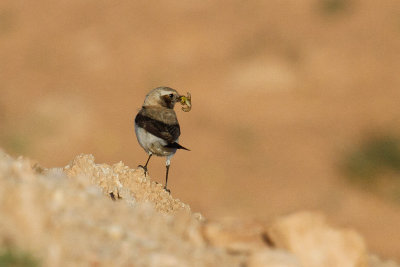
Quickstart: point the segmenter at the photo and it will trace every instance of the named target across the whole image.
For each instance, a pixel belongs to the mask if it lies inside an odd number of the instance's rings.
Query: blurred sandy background
[[[386,257],[400,259],[400,202],[349,182],[339,166],[348,151],[356,147],[371,133],[383,133],[398,136],[400,132],[400,2],[395,0],[375,1],[371,0],[235,1],[46,1],[23,1],[1,0],[0,8],[0,146],[13,155],[24,155],[35,159],[47,167],[64,166],[79,153],[94,153],[97,162],[113,163],[121,161],[132,167],[145,163],[147,156],[137,143],[133,128],[134,117],[149,90],[160,85],[170,86],[182,93],[192,92],[193,110],[187,114],[176,108],[182,131],[180,143],[193,151],[179,151],[172,160],[169,185],[173,194],[207,217],[242,216],[265,219],[297,210],[312,209],[320,210],[341,225],[354,227],[365,236],[370,249]],[[151,178],[164,183],[165,162],[162,158],[152,159],[149,166]],[[392,193],[394,182],[388,179],[374,185]],[[398,173],[388,174],[399,180]],[[400,187],[396,191],[400,200]]]

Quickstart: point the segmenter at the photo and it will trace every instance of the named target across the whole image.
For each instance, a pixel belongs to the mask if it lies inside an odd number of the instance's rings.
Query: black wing
[[[173,143],[177,140],[180,135],[180,129],[179,124],[175,124],[171,125],[165,123],[154,119],[143,115],[139,113],[136,117],[135,119],[135,123],[140,127],[144,129],[150,133],[158,137],[163,139],[169,143]]]

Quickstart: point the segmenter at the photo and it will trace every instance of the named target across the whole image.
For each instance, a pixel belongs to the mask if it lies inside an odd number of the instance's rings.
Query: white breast
[[[177,150],[163,147],[168,144],[166,141],[148,132],[144,129],[140,127],[135,123],[135,131],[137,139],[139,143],[147,153],[152,153],[159,156],[168,156],[174,154]]]

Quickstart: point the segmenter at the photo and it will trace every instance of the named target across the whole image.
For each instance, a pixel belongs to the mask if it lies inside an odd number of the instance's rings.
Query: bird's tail
[[[165,146],[165,147],[169,148],[182,149],[190,151],[190,149],[188,149],[182,146],[176,142],[172,143],[170,143]]]

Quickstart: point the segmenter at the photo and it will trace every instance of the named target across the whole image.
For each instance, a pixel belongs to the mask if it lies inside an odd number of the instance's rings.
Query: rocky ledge
[[[275,219],[268,223],[247,218],[235,218],[212,221],[205,219],[200,213],[193,213],[188,205],[164,191],[161,185],[151,180],[150,176],[145,176],[142,169],[131,169],[120,162],[111,166],[106,164],[96,164],[92,155],[78,155],[67,167],[47,169],[28,159],[22,158],[14,159],[0,150],[0,248],[14,247],[32,254],[44,266],[201,266],[275,267],[280,266],[331,267],[362,266],[383,267],[400,266],[395,262],[382,260],[368,251],[362,237],[355,230],[333,227],[327,221],[322,213],[302,211]]]

